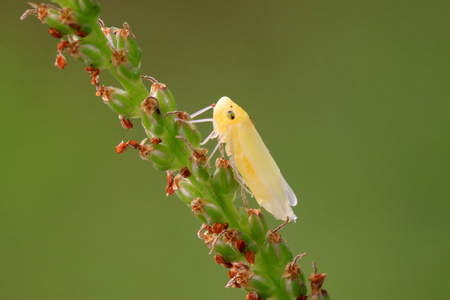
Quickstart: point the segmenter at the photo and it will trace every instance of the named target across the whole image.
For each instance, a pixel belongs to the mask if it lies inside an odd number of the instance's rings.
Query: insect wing
[[[250,121],[238,130],[239,145],[244,156],[255,172],[256,175],[264,186],[259,187],[261,188],[265,188],[269,190],[275,199],[264,199],[268,201],[280,201],[287,200],[291,206],[297,205],[297,199],[294,193],[283,177],[278,167],[251,121]],[[283,209],[289,209],[291,208],[285,207]],[[255,189],[255,187],[250,187],[251,189]],[[246,176],[243,174],[244,180]],[[283,202],[282,206],[285,206]]]

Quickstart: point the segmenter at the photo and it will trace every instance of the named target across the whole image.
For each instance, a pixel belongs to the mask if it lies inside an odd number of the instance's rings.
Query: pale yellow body
[[[226,153],[230,157],[232,164],[235,164],[246,185],[248,186],[259,204],[272,214],[277,219],[286,220],[287,216],[291,220],[295,220],[296,217],[291,207],[297,205],[297,199],[294,193],[283,177],[277,165],[265,145],[253,124],[247,113],[227,97],[223,97],[215,104],[213,117],[214,123],[214,131],[219,137],[220,141],[226,143]]]

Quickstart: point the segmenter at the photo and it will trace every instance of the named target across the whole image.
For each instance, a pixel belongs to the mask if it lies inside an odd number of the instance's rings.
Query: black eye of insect
[[[231,120],[235,119],[235,115],[233,111],[231,110],[229,110],[227,115],[229,119],[230,118]]]

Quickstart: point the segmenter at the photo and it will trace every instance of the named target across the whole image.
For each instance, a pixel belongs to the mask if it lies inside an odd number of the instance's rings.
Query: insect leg
[[[234,150],[233,144],[233,140],[232,137],[229,141],[230,149],[231,147],[230,164],[231,164],[234,178],[240,185],[241,187],[241,196],[243,200],[245,206],[248,211],[248,202],[245,195],[245,191],[247,191],[253,198],[253,195],[250,190],[246,187],[245,181],[243,179],[239,174],[237,166],[235,156],[236,158],[236,154]]]
[[[205,144],[211,139],[217,136],[217,133],[214,132],[216,131],[212,131],[208,136],[200,145],[204,145]]]
[[[222,142],[219,140],[218,143],[213,150],[209,156],[207,162],[208,163],[209,161],[215,153],[219,147]]]

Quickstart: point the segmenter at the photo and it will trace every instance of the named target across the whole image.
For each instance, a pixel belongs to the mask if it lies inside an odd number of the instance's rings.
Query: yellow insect
[[[237,105],[228,97],[222,97],[214,107],[213,119],[214,131],[212,135],[207,138],[218,136],[219,143],[226,143],[226,152],[229,157],[232,164],[239,172],[243,180],[255,197],[259,205],[263,207],[277,219],[286,220],[288,218],[295,221],[296,217],[291,207],[297,205],[297,199],[293,191],[289,186],[283,177],[277,165],[265,145],[247,113],[242,108]],[[205,109],[195,114],[197,115],[207,109]]]

